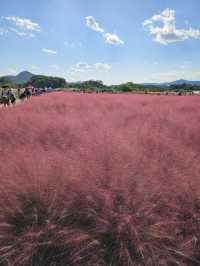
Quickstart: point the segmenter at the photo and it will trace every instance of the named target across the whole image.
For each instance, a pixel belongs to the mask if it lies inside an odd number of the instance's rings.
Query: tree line
[[[4,86],[15,88],[26,87],[26,86],[31,84],[33,86],[37,88],[41,88],[50,87],[54,89],[57,88],[65,88],[67,84],[64,78],[47,76],[41,75],[34,75],[30,80],[29,82],[22,84],[18,85],[8,78],[4,77],[0,78],[0,87],[6,87]]]
[[[182,91],[187,91],[200,90],[200,86],[196,85],[185,84],[166,86],[148,85],[138,84],[131,82],[129,82],[117,85],[106,85],[100,80],[91,80],[80,82],[66,82],[65,78],[47,76],[41,75],[34,75],[28,83],[17,85],[11,80],[9,78],[5,77],[0,78],[0,87],[6,86],[14,88],[17,87],[24,87],[30,84],[37,88],[43,88],[47,87],[47,88],[51,87],[52,89],[56,89],[56,88],[87,92],[125,92],[123,93],[130,92],[150,92],[177,91],[175,92]]]
[[[109,85],[111,86],[105,85],[102,81],[98,81],[90,80],[88,81],[71,83],[67,83],[67,89],[70,88],[75,90],[76,91],[91,92],[95,91],[96,92],[122,92],[126,93],[131,92],[168,92],[172,91],[176,92],[183,91],[187,91],[200,90],[200,86],[187,84],[177,85],[166,86],[150,85],[136,84],[132,82],[129,82],[117,85]]]

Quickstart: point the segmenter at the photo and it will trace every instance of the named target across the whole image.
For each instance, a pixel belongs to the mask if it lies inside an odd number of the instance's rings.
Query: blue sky
[[[199,16],[200,4],[199,0],[92,0],[20,0],[16,1],[10,0],[0,0],[0,75],[9,74],[15,74],[23,70],[28,70],[34,73],[62,76],[69,81],[75,81],[91,79],[100,79],[108,84],[113,83],[115,84],[128,81],[139,82],[152,82],[169,81],[181,78],[193,80],[200,80],[200,23]]]

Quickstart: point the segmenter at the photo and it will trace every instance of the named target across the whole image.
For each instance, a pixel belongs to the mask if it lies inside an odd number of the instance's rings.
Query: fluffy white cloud
[[[104,63],[95,63],[94,66],[94,68],[100,71],[105,71],[106,72],[110,71],[112,67],[111,66],[111,65]]]
[[[4,35],[5,33],[12,32],[16,34],[21,37],[30,37],[32,38],[36,36],[35,34],[41,31],[39,24],[34,22],[29,19],[13,16],[10,16],[6,17],[1,17],[2,21],[3,19],[5,23],[6,21],[6,25],[2,31],[0,28],[0,35]]]
[[[124,44],[124,40],[123,42],[116,34],[109,33],[105,33],[104,35],[105,30],[104,29],[100,27],[98,22],[96,22],[95,18],[92,16],[87,16],[86,19],[86,25],[93,30],[99,32],[103,35],[104,38],[106,43],[113,45],[120,45]]]
[[[94,17],[92,16],[87,16],[86,19],[86,25],[93,30],[99,32],[103,33],[104,31],[104,29],[100,27],[99,23],[97,22],[96,21]]]
[[[43,48],[42,51],[43,52],[45,53],[54,55],[57,54],[57,51],[45,48]]]
[[[143,24],[144,28],[146,28],[150,33],[151,34],[155,36],[154,41],[166,45],[172,43],[183,41],[190,38],[199,39],[200,39],[200,30],[198,29],[194,29],[190,27],[189,29],[177,29],[176,26],[176,22],[175,11],[171,9],[167,8],[160,14],[155,15],[153,16],[149,19],[144,21]],[[162,24],[162,26],[157,25],[160,21]]]
[[[5,19],[13,24],[18,28],[25,29],[23,30],[31,31],[40,32],[41,30],[39,24],[34,22],[29,19],[13,16],[7,16],[9,17],[4,17],[4,19]]]
[[[78,62],[76,65],[70,68],[70,71],[67,72],[71,74],[69,75],[73,75],[77,73],[81,73],[90,71],[92,68],[92,66],[84,62]]]
[[[79,69],[87,70],[90,69],[90,65],[84,62],[80,62],[76,64],[76,68]]]
[[[11,31],[15,33],[19,36],[22,37],[27,37],[25,36],[33,38],[35,37],[35,34],[28,32],[26,32],[20,31],[14,28],[10,28],[10,32]]]
[[[110,44],[119,45],[123,45],[124,43],[125,42],[121,40],[116,34],[107,33],[104,35],[106,43]]]
[[[80,62],[75,65],[76,66],[71,67],[69,71],[67,73],[69,76],[74,77],[79,74],[84,73],[84,74],[89,73],[95,74],[96,73],[109,72],[112,68],[112,66],[106,63],[103,63],[99,62],[94,64],[90,64],[82,62]]]

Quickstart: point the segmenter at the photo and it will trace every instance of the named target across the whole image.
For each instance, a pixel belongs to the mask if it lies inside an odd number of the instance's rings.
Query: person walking
[[[25,94],[28,100],[29,98],[30,100],[31,94],[31,93],[28,87],[26,87],[25,90]]]
[[[8,88],[6,92],[6,95],[8,99],[10,99],[12,92],[11,88]]]
[[[10,99],[12,105],[15,105],[16,101],[16,99],[15,95],[11,92]]]
[[[19,99],[20,97],[20,93],[21,89],[19,88],[17,88],[17,95]]]

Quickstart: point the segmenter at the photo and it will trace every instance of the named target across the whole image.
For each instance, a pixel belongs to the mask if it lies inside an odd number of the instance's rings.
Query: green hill
[[[4,76],[0,78],[0,79],[4,78],[3,79],[12,81],[14,83],[19,85],[22,84],[29,82],[34,75],[34,74],[31,73],[27,71],[24,71],[15,76],[7,75],[9,76]]]

